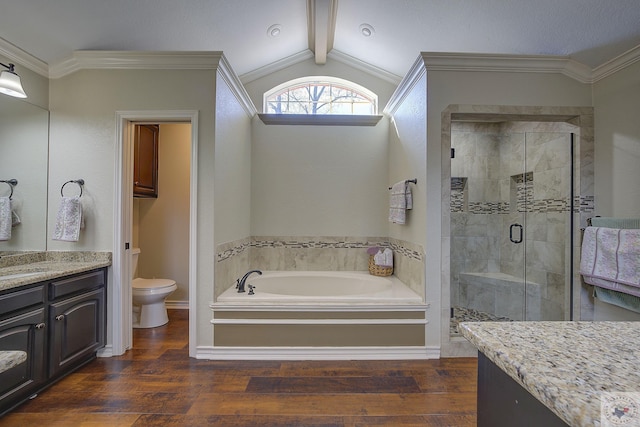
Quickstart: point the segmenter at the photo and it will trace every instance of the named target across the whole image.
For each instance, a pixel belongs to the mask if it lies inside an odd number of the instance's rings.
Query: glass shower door
[[[455,324],[460,321],[558,320],[567,319],[571,275],[572,145],[571,134],[565,130],[557,131],[554,127],[566,127],[566,123],[513,123],[509,126],[463,123],[452,127],[452,145],[456,154],[451,160],[451,279],[452,333],[455,333]],[[522,131],[523,127],[542,128],[542,131]]]

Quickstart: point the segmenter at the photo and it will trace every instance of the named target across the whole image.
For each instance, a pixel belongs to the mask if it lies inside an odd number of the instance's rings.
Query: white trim
[[[388,82],[397,86],[402,81],[402,77],[368,63],[335,49],[328,53],[329,59],[346,65]]]
[[[313,53],[308,50],[305,50],[289,56],[282,59],[266,65],[257,69],[241,75],[239,77],[241,81],[245,85],[256,80],[284,69],[299,63],[313,58]]]
[[[375,126],[382,119],[383,115],[344,115],[328,114],[324,115],[318,114],[266,114],[258,113],[258,116],[265,125],[306,125],[329,126]]]
[[[0,37],[0,54],[8,59],[8,61],[23,66],[36,73],[45,77],[49,77],[49,66],[44,62],[5,40]]]
[[[596,82],[617,72],[631,65],[640,60],[640,44],[615,58],[595,68],[593,72],[592,82]]]
[[[217,69],[223,55],[222,51],[161,51],[157,52],[147,51],[100,51],[74,51],[72,57],[49,66],[49,77],[53,79],[60,78],[82,69],[170,69],[183,70],[187,69],[198,70]]]
[[[565,56],[529,55],[474,54],[464,53],[454,53],[422,52],[420,55],[428,71],[473,71],[496,72],[520,72],[543,73],[560,73],[584,83],[590,83],[592,79],[591,71],[589,67]]]
[[[195,357],[197,332],[196,318],[197,272],[197,245],[198,143],[198,110],[141,110],[139,111],[116,111],[115,183],[114,208],[113,280],[112,307],[113,353],[117,355],[124,353],[126,349],[131,347],[132,320],[130,311],[131,303],[131,294],[128,284],[128,278],[131,277],[129,252],[124,249],[125,242],[131,242],[131,227],[124,224],[124,219],[131,218],[131,204],[126,202],[132,199],[131,167],[124,168],[126,161],[130,166],[133,159],[125,157],[125,150],[132,150],[133,139],[131,133],[127,134],[131,122],[189,122],[191,126],[190,207],[189,264],[189,355]]]
[[[250,97],[239,78],[232,68],[225,56],[221,55],[218,67],[217,68],[219,74],[227,84],[236,98],[249,116],[252,117],[258,112]]]
[[[393,116],[398,108],[403,102],[420,79],[425,75],[426,71],[425,65],[422,57],[418,57],[405,77],[401,82],[394,92],[383,110],[383,114],[390,116]]]
[[[242,319],[225,318],[221,319],[212,319],[210,323],[216,325],[234,324],[235,325],[298,325],[298,324],[305,325],[382,325],[425,325],[429,323],[426,319],[382,319],[363,319],[359,318],[355,319]]]
[[[275,305],[234,305],[227,303],[211,303],[209,307],[215,311],[225,311],[238,312],[242,311],[259,312],[369,312],[373,311],[378,312],[424,312],[430,308],[430,303],[418,305],[364,305],[360,304],[356,305],[350,304],[335,305],[303,304]]]
[[[434,346],[409,346],[379,347],[212,347],[198,346],[196,354],[196,359],[221,360],[415,360],[440,359],[440,347]]]
[[[188,310],[189,308],[189,301],[169,301],[168,299],[165,303],[166,308],[169,309]]]
[[[98,349],[97,353],[97,357],[103,358],[104,357],[113,357],[114,355],[113,350],[113,346],[111,345],[106,345],[106,346],[100,349]]]

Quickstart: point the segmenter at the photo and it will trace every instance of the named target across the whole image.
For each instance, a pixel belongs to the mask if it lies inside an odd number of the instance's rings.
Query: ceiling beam
[[[308,36],[308,44],[309,48],[315,55],[315,62],[320,65],[325,64],[328,53],[333,47],[338,0],[307,0]]]

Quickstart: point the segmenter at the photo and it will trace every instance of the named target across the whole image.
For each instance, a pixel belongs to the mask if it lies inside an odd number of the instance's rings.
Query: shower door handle
[[[517,243],[521,243],[523,238],[523,226],[517,223],[515,223],[510,226],[510,241],[517,244]],[[519,235],[516,240],[516,238],[514,238],[514,228],[518,228],[519,230]]]

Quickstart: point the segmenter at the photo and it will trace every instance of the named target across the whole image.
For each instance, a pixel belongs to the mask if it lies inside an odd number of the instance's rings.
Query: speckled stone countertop
[[[459,324],[461,333],[489,359],[563,420],[571,426],[600,426],[601,392],[640,392],[640,322],[471,322]]]
[[[0,257],[0,291],[7,290],[30,284],[48,280],[111,265],[112,252],[36,252]]]

